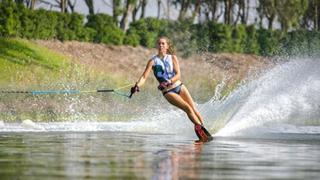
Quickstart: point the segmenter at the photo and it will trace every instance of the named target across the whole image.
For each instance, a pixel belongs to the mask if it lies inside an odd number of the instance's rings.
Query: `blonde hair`
[[[174,55],[175,55],[176,51],[174,46],[170,39],[167,37],[163,36],[159,38],[158,37],[158,41],[161,39],[165,39],[168,45],[167,54]]]

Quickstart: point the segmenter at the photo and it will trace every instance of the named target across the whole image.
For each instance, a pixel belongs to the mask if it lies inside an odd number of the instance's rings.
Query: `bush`
[[[124,39],[124,44],[134,46],[134,47],[138,46],[140,41],[140,37],[136,34],[132,34],[134,33],[130,34],[127,34]]]
[[[58,15],[56,12],[52,12],[41,9],[39,10],[30,11],[28,12],[29,18],[28,16],[29,21],[31,19],[33,26],[32,31],[33,29],[32,38],[39,39],[51,39],[55,37],[56,35],[56,30],[55,28],[58,22]]]
[[[275,31],[263,29],[262,28],[258,30],[258,41],[260,48],[259,54],[265,56],[269,56],[274,55],[279,53],[280,41],[279,43],[280,35],[280,34]]]
[[[57,33],[56,38],[60,40],[60,41],[73,40],[71,39],[75,38],[74,32],[72,32],[71,28],[70,30],[68,26],[71,20],[71,16],[67,15],[69,14],[62,13],[58,15],[58,22],[56,28]]]
[[[120,28],[110,27],[112,26],[107,26],[103,29],[105,33],[106,32],[101,38],[101,42],[107,44],[119,45],[123,44],[124,34],[124,33]]]
[[[129,36],[138,36],[139,41],[140,45],[150,48],[154,47],[158,37],[161,36],[165,35],[166,30],[168,26],[167,21],[154,18],[144,18],[146,19],[141,19],[137,21],[130,24],[130,27],[127,34]]]
[[[34,34],[35,28],[34,22],[32,14],[34,14],[29,9],[23,8],[22,8],[20,12],[20,18],[21,26],[19,30],[19,36],[22,37],[30,39],[34,38]]]
[[[310,56],[312,56],[319,57],[320,53],[320,43],[319,38],[320,40],[320,32],[318,31],[308,31],[307,36],[308,46],[309,51],[308,52]]]
[[[232,27],[229,25],[224,24],[220,24],[213,22],[209,22],[208,25],[209,29],[209,33],[208,33],[210,41],[210,47],[212,47],[212,49],[210,49],[214,52],[232,52]]]
[[[282,53],[287,55],[290,56],[318,56],[320,53],[320,44],[319,40],[320,36],[320,33],[316,31],[299,30],[297,31],[293,31],[286,34],[285,38],[283,38],[281,42],[282,44]]]
[[[96,34],[96,31],[93,29],[89,27],[85,27],[84,28],[83,27],[77,36],[80,41],[93,42],[94,38]]]
[[[71,13],[73,14],[68,14],[66,15],[70,16],[70,21],[67,26],[68,28],[69,29],[75,33],[73,33],[74,37],[73,36],[72,40],[77,40],[81,41],[82,40],[81,37],[84,37],[82,36],[88,32],[84,29],[84,16],[80,14],[76,13]],[[89,31],[90,33],[90,30]]]
[[[181,21],[175,22],[177,21],[169,21],[168,24],[168,29],[166,33],[167,35],[172,41],[175,46],[176,50],[183,56],[185,57],[189,56],[194,53],[198,50],[196,34],[197,30],[196,28],[191,21],[187,19],[188,20]]]
[[[18,36],[20,27],[19,15],[19,11],[20,5],[19,7],[11,0],[2,0],[0,3],[0,36],[5,37],[11,37]]]
[[[232,48],[231,50],[232,52],[243,53],[245,48],[247,37],[247,35],[246,30],[244,25],[238,25],[234,27],[232,31]]]
[[[94,15],[89,15],[87,24],[84,26],[94,29],[96,32],[93,39],[94,42],[109,44],[119,45],[123,44],[123,40],[125,35],[123,31],[119,28],[117,26],[112,17],[108,15],[104,14],[96,14]]]
[[[58,13],[57,11],[58,15],[58,22],[56,26],[55,25],[57,33],[56,38],[62,41],[69,40],[84,40],[81,38],[86,38],[90,39],[90,33],[93,33],[92,29],[87,31],[84,27],[84,16],[80,14],[76,13],[69,14],[63,13]]]
[[[257,36],[257,31],[254,25],[250,25],[246,27],[246,34],[247,34],[244,46],[244,52],[247,53],[254,54],[258,54],[259,52],[259,46]]]
[[[194,37],[194,38],[196,42],[197,51],[203,52],[212,51],[213,49],[213,42],[212,44],[210,38],[209,33],[209,28],[208,23],[204,23],[206,24],[197,24],[192,26]]]

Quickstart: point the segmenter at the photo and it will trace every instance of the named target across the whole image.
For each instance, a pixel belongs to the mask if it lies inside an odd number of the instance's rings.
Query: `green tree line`
[[[112,14],[95,13],[93,1],[85,0],[89,10],[88,16],[74,12],[75,1],[55,1],[61,11],[38,9],[33,8],[37,2],[49,3],[45,1],[27,0],[0,0],[0,37],[18,37],[32,39],[57,39],[63,41],[72,40],[119,45],[125,44],[135,46],[140,45],[153,48],[158,36],[168,36],[175,42],[177,49],[185,55],[200,51],[217,52],[227,52],[248,53],[267,56],[280,54],[297,55],[317,55],[320,48],[320,35],[318,29],[319,16],[318,11],[318,1],[312,0],[274,0],[256,1],[257,18],[254,23],[249,24],[248,19],[250,11],[249,1],[239,0],[210,1],[202,0],[177,0],[167,1],[167,14],[171,14],[169,7],[176,7],[179,11],[178,19],[174,20],[170,18],[159,18],[163,1],[158,1],[158,17],[145,17],[145,10],[148,0],[114,0],[109,2],[112,9]],[[128,25],[130,13],[132,19]],[[279,28],[274,28],[275,24],[279,24]]]

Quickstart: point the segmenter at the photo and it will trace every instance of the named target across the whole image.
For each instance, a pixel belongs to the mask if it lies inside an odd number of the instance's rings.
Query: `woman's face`
[[[166,39],[161,38],[160,40],[159,38],[158,45],[158,50],[164,53],[166,53],[166,52],[168,48],[168,44],[166,40]]]

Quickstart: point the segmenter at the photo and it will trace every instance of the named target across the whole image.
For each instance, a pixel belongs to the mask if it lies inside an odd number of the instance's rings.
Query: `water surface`
[[[281,179],[320,179],[320,140],[309,136],[298,136],[294,139],[284,139],[280,140],[272,139],[224,138],[219,137],[209,143],[198,143],[191,138],[169,134],[155,134],[120,132],[54,132],[50,133],[42,132],[25,132],[21,133],[1,133],[0,138],[0,176],[5,179],[54,179],[58,178],[75,179],[88,179],[92,178],[111,179],[236,179],[268,179],[272,178]]]

